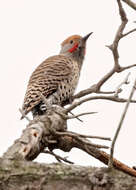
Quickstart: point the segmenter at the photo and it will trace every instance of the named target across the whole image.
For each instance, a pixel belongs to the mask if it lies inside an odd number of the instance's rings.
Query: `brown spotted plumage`
[[[34,116],[38,114],[39,115],[44,113],[46,109],[42,109],[43,101],[41,95],[41,94],[45,96],[45,97],[51,104],[55,104],[63,106],[65,102],[70,101],[73,95],[79,80],[80,72],[84,57],[86,42],[87,38],[89,37],[91,33],[86,36],[82,38],[81,36],[75,35],[68,38],[64,41],[61,43],[62,47],[59,55],[54,56],[50,57],[40,64],[32,74],[29,81],[22,108],[25,114],[29,113],[31,110]],[[43,106],[46,107],[46,105]]]

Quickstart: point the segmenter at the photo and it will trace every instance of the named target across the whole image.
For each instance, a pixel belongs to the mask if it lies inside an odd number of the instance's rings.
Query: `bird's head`
[[[74,35],[69,37],[65,40],[63,41],[61,45],[61,49],[60,54],[63,54],[67,56],[72,56],[76,58],[77,56],[77,58],[80,57],[84,58],[86,48],[86,44],[87,40],[92,33],[92,32],[86,35],[87,36],[82,37],[78,35]]]

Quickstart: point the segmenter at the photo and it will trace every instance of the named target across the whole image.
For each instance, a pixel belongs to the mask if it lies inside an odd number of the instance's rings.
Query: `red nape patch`
[[[77,49],[78,48],[78,44],[75,44],[72,48],[68,50],[70,53],[71,53]]]

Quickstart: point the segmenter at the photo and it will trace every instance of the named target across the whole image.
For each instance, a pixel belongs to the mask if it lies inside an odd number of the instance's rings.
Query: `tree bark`
[[[60,163],[48,164],[41,164],[29,161],[25,161],[9,160],[0,159],[0,190],[13,190],[17,189],[22,190],[63,190],[61,189],[70,190],[68,189],[75,190],[113,190],[136,190],[136,178],[114,169],[110,171],[106,168],[83,167],[83,166],[68,165]]]

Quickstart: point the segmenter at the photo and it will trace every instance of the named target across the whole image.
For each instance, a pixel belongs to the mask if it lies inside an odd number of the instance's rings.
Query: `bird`
[[[73,35],[65,39],[61,44],[61,49],[59,54],[57,55],[52,56],[48,58],[39,65],[34,71],[30,77],[24,99],[22,107],[22,110],[23,114],[21,118],[22,119],[30,112],[32,112],[33,117],[37,116],[38,115],[43,115],[46,111],[46,106],[43,100],[42,96],[44,96],[48,102],[52,105],[58,105],[63,106],[67,104],[65,103],[71,103],[76,88],[79,80],[80,74],[84,59],[86,51],[86,44],[87,40],[89,37],[93,32],[91,32],[83,37],[79,35]]]

